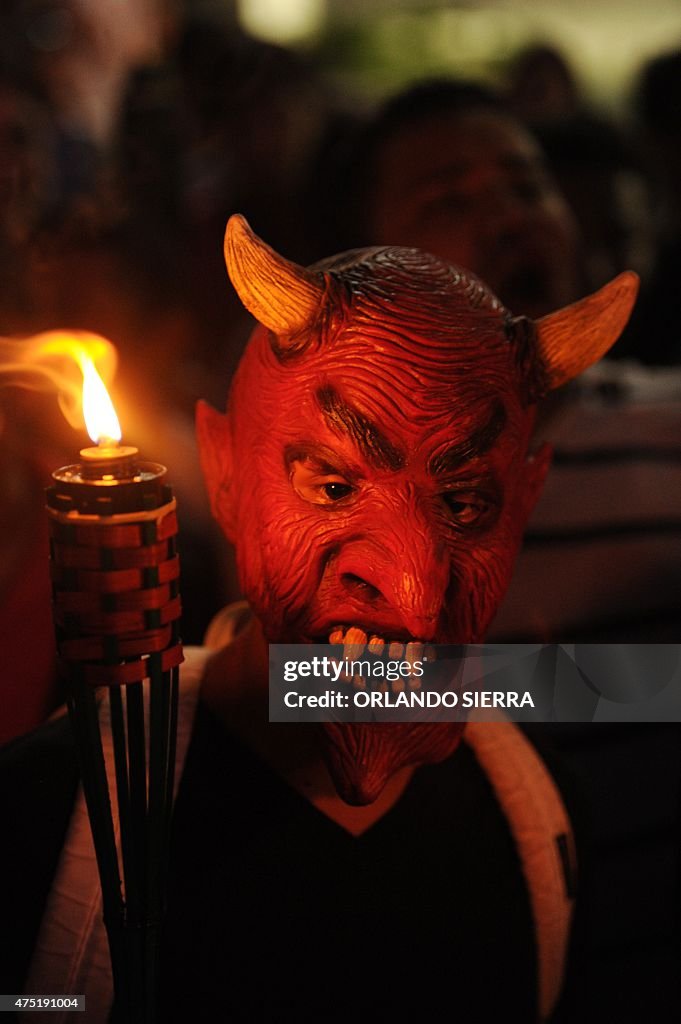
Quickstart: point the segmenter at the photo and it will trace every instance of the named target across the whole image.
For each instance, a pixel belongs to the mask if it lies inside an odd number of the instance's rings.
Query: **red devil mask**
[[[636,293],[636,276],[625,273],[594,295],[537,322],[512,317],[479,279],[415,249],[380,248],[348,252],[307,270],[287,262],[258,239],[240,216],[231,218],[224,248],[230,277],[245,306],[259,321],[235,378],[225,416],[201,404],[198,415],[199,447],[215,516],[236,547],[241,586],[272,643],[327,642],[332,631],[354,629],[353,638],[460,643],[481,641],[507,587],[525,524],[540,491],[549,461],[549,453],[527,454],[537,399],[582,371],[610,348],[626,322]],[[390,775],[404,765],[440,760],[454,749],[460,736],[460,725],[329,725],[324,726],[329,766],[342,797],[354,803],[373,801]]]

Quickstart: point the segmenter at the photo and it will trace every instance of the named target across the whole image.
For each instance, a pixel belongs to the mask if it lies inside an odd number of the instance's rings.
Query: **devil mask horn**
[[[277,336],[275,347],[281,354],[301,348],[299,334],[313,326],[319,315],[325,290],[323,277],[283,258],[261,240],[252,230],[243,216],[236,214],[228,220],[224,244],[224,253],[229,276],[243,304],[254,317]]]
[[[555,389],[577,376],[603,356],[618,338],[627,323],[637,295],[639,279],[633,271],[625,271],[592,295],[542,318],[535,323],[537,352],[541,362],[546,392]]]

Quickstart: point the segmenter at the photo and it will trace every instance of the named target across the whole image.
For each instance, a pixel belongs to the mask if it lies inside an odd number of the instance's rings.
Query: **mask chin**
[[[449,756],[458,746],[464,729],[464,723],[432,723],[426,724],[404,723],[375,723],[353,724],[326,723],[321,726],[323,754],[331,777],[339,796],[349,805],[362,806],[373,803],[380,795],[388,781],[402,768],[440,762]]]

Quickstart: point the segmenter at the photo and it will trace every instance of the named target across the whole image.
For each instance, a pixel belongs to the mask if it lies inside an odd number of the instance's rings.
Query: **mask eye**
[[[322,485],[323,490],[329,500],[333,502],[338,501],[348,496],[352,493],[353,489],[350,484],[332,481]]]
[[[442,497],[449,511],[450,515],[459,526],[470,527],[479,525],[486,519],[491,507],[490,502],[479,495],[466,494],[454,491],[444,493]]]
[[[331,505],[342,501],[354,493],[355,489],[341,474],[329,472],[327,467],[318,466],[313,460],[301,460],[295,459],[291,465],[290,476],[291,484],[298,495],[306,501],[320,505]]]

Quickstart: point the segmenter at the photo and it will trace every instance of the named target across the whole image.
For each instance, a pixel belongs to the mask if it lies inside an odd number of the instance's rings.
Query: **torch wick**
[[[104,448],[109,449],[118,447],[118,440],[104,436],[100,436],[98,439],[97,444],[99,448]]]

